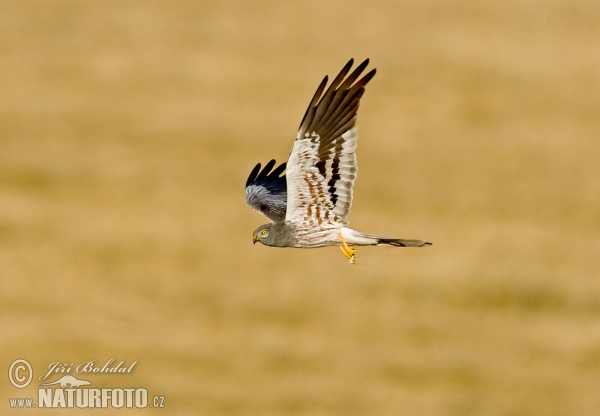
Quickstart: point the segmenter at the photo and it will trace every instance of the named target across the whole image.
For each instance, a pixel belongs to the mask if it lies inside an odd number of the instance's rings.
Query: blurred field
[[[600,407],[600,3],[596,0],[428,1],[229,2],[5,1],[0,4],[0,297],[2,373],[17,357],[30,360],[38,377],[51,361],[139,361],[133,375],[90,375],[95,387],[137,386],[166,397],[167,409],[120,410],[121,414],[218,415],[599,415]],[[369,58],[379,72],[368,88],[360,112],[359,168],[351,226],[362,231],[433,241],[428,249],[361,248],[356,268],[349,265],[336,247],[314,250],[273,249],[251,243],[251,232],[266,220],[244,204],[243,184],[254,163],[286,159],[304,109],[324,74],[335,75],[349,58]],[[35,396],[38,382],[23,390],[12,388],[5,375],[0,387],[0,414],[10,414],[6,398]],[[44,410],[43,414],[107,414],[113,411]],[[40,414],[42,410],[18,410],[14,414]]]

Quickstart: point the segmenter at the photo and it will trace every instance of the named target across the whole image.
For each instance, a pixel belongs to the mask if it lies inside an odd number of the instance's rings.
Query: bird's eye
[[[268,233],[269,232],[265,229],[264,228],[261,232],[262,237],[263,236],[266,236]]]

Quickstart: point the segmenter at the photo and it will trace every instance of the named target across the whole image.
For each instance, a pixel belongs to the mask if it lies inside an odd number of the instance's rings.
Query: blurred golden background
[[[132,375],[89,375],[94,387],[145,387],[151,395],[165,395],[166,409],[122,409],[122,414],[229,415],[594,415],[600,414],[600,5],[598,0],[418,1],[362,1],[246,2],[160,1],[5,1],[0,4],[0,291],[2,372],[18,357],[30,360],[36,377],[28,389],[16,390],[3,376],[0,413],[9,414],[8,397],[36,397],[39,377],[51,362],[139,361]],[[336,247],[312,250],[275,249],[251,244],[252,231],[267,220],[245,206],[244,181],[255,163],[286,159],[304,110],[324,74],[335,75],[350,58],[369,59],[379,72],[368,87],[360,110],[359,171],[350,226],[362,231],[434,242],[427,249],[359,248],[356,267],[350,266]],[[47,415],[92,412],[76,410],[44,410]],[[40,414],[35,410],[14,410],[19,414]]]

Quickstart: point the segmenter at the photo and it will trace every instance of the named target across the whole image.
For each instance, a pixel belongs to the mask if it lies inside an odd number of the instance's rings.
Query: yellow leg
[[[356,250],[348,246],[341,232],[338,235],[343,245],[344,246],[340,246],[340,248],[342,252],[349,261],[351,264],[355,264],[356,254]]]

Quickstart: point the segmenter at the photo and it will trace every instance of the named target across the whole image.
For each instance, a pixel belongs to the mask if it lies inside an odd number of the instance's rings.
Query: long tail
[[[360,232],[346,228],[343,231],[344,236],[350,245],[384,245],[400,247],[422,247],[432,245],[432,243],[420,240],[404,239],[398,239]]]
[[[400,247],[420,247],[432,245],[432,243],[419,240],[400,239],[384,238],[378,238],[377,245],[388,245]]]

